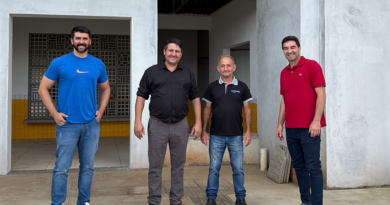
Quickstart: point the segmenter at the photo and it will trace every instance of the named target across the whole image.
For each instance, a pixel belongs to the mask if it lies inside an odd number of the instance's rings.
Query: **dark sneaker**
[[[237,199],[235,203],[235,205],[247,205],[246,200],[245,202],[245,198],[240,198],[242,199]]]
[[[206,205],[216,205],[216,201],[213,199],[208,198],[207,201]]]

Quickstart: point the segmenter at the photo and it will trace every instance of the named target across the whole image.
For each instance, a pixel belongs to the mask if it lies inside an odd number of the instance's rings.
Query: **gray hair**
[[[231,55],[225,54],[226,55],[222,55],[219,57],[217,66],[219,66],[220,60],[225,57],[230,58],[232,61],[234,67],[235,63],[234,59]]]

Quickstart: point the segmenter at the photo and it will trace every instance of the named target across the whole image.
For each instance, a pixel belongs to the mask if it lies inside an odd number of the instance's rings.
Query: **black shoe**
[[[235,203],[235,205],[247,205],[246,200],[245,202],[245,198],[240,198],[242,199],[237,199]]]
[[[206,205],[216,205],[216,201],[213,199],[208,198],[207,201]]]

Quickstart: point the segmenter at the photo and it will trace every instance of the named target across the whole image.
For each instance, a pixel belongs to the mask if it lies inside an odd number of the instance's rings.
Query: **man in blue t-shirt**
[[[65,201],[67,189],[67,181],[68,171],[71,165],[76,146],[78,146],[79,159],[80,163],[79,171],[78,190],[79,190],[77,204],[89,204],[90,200],[90,189],[92,181],[94,169],[94,158],[98,149],[99,133],[99,123],[103,114],[109,99],[110,93],[110,88],[105,66],[102,61],[88,54],[88,49],[91,44],[91,34],[89,28],[82,26],[73,27],[71,34],[71,42],[73,46],[73,52],[57,58],[53,60],[43,77],[39,89],[39,93],[45,106],[53,117],[56,123],[56,141],[57,145],[55,155],[57,159],[55,163],[55,167],[53,171],[51,195],[52,201],[52,205],[58,205]],[[58,112],[54,105],[48,90],[58,81],[58,95],[57,104]],[[99,109],[98,110],[96,99],[96,86],[98,82],[101,90],[101,96]]]

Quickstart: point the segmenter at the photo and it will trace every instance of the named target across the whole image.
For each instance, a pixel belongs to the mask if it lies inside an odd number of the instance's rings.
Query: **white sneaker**
[[[85,205],[90,205],[90,203],[86,202]]]

